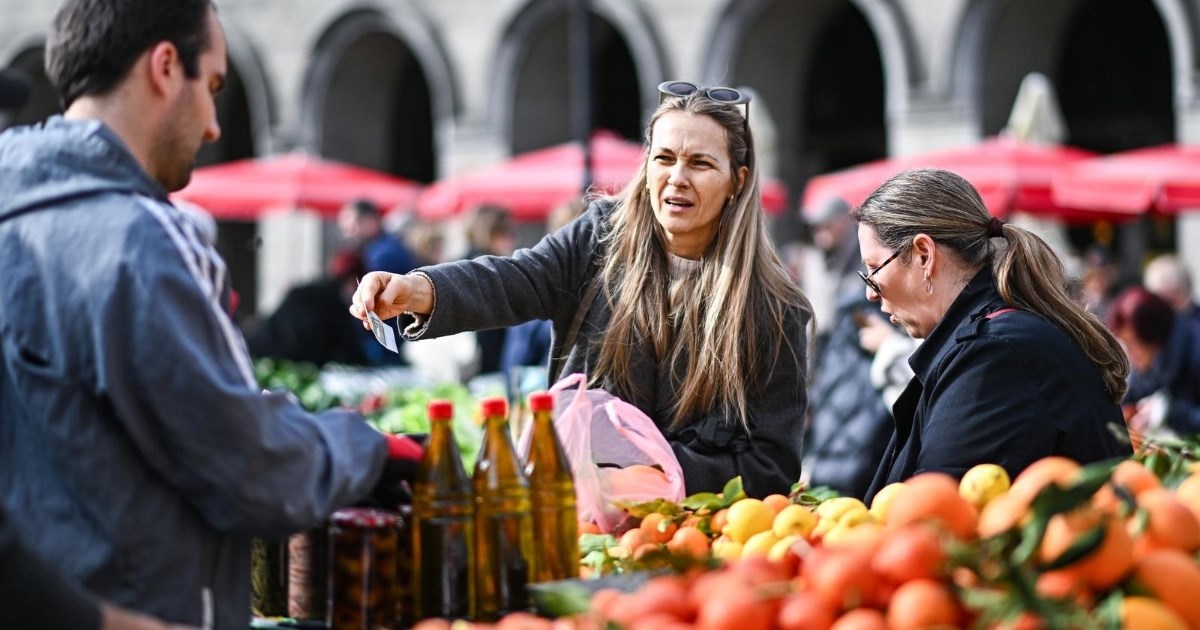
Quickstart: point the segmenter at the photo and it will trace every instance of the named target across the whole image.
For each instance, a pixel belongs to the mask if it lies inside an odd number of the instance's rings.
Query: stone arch
[[[217,112],[222,131],[221,137],[217,142],[203,146],[197,157],[197,164],[206,165],[269,154],[271,149],[271,132],[275,115],[272,94],[259,56],[248,38],[234,25],[224,24],[228,45],[228,70],[225,87],[217,98]]]
[[[451,121],[457,108],[450,67],[442,45],[433,34],[433,27],[421,14],[410,7],[384,13],[374,10],[354,10],[340,17],[319,37],[304,84],[301,111],[302,145],[314,153],[424,182],[431,182],[437,175],[436,125]]]
[[[1050,3],[1033,0],[973,0],[966,6],[953,49],[955,57],[951,85],[954,97],[966,105],[982,136],[997,133],[1004,125],[1021,79],[1034,70],[1049,76],[1058,91],[1069,133],[1068,142],[1101,151],[1114,151],[1174,140],[1176,134],[1177,104],[1189,103],[1195,91],[1192,76],[1197,66],[1196,7],[1181,0],[1141,0],[1131,2],[1064,0]],[[1108,98],[1096,99],[1098,89]]]
[[[797,194],[811,175],[887,155],[887,119],[906,108],[914,85],[924,78],[908,23],[899,7],[892,0],[812,0],[800,3],[783,0],[739,0],[728,4],[717,23],[703,73],[706,81],[750,86],[759,94],[772,119],[778,175]]]
[[[515,153],[573,139],[570,117],[569,57],[562,53],[568,49],[570,17],[563,3],[552,0],[533,0],[512,19],[502,37],[493,71],[491,119],[506,140],[511,152]],[[590,7],[592,56],[594,69],[591,105],[593,126],[610,128],[631,139],[639,138],[648,110],[656,103],[657,85],[666,74],[665,57],[657,38],[648,25],[651,21],[636,4],[620,0],[593,0]]]

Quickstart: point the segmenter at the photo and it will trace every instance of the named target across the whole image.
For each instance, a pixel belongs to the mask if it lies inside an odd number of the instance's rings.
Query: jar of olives
[[[351,508],[336,511],[331,518],[329,532],[329,548],[330,556],[327,619],[330,630],[373,630],[395,627],[397,620],[398,573],[397,568],[399,545],[398,514],[376,509]]]

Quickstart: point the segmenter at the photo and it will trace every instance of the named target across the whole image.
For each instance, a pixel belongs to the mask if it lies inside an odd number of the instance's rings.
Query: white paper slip
[[[379,343],[389,350],[396,353],[399,352],[394,330],[386,324],[373,312],[368,312],[368,320],[375,336]]]

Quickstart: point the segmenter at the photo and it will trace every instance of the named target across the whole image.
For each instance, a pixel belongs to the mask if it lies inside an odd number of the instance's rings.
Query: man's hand
[[[382,319],[388,320],[406,312],[428,314],[432,309],[432,287],[427,278],[421,275],[405,275],[382,272],[371,272],[362,278],[353,296],[353,302],[350,308],[351,314],[362,321],[365,329],[371,328],[367,318],[367,312],[373,312]]]

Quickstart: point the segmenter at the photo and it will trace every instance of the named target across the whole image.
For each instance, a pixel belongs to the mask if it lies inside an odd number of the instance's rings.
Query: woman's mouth
[[[694,204],[686,198],[672,196],[664,198],[663,203],[664,207],[672,211],[686,211],[693,207]]]

